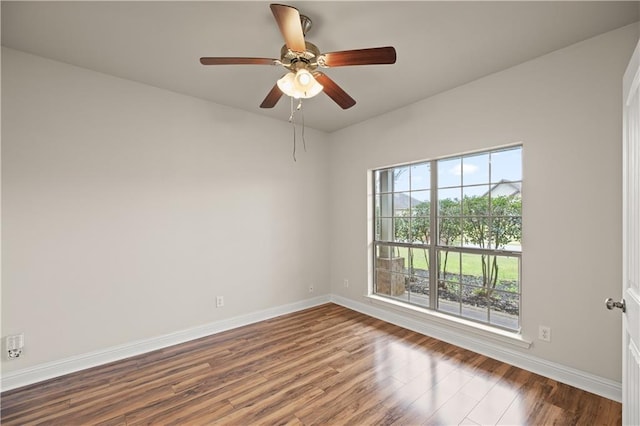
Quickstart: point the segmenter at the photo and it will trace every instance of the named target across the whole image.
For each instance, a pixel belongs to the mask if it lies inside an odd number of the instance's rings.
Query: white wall
[[[328,292],[327,134],[306,129],[307,153],[299,149],[297,164],[291,159],[292,133],[289,124],[4,48],[2,54],[2,335],[25,332],[26,350],[21,359],[1,363],[4,373],[92,352],[302,300]],[[216,295],[225,297],[225,308],[214,308]],[[315,294],[308,293],[308,284],[315,284]]]
[[[618,382],[621,378],[621,314],[605,310],[603,302],[606,297],[620,298],[621,287],[621,78],[638,36],[635,24],[566,48],[338,132],[331,135],[331,275],[332,293],[354,301],[366,303],[368,274],[367,193],[367,170],[404,162],[435,158],[519,142],[523,142],[523,285],[522,323],[524,337],[535,342],[530,349],[508,348]],[[539,324],[552,327],[552,343],[536,340]],[[351,281],[348,289],[343,286],[344,277]]]

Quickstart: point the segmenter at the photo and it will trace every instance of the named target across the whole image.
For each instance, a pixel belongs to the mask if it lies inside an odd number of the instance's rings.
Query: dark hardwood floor
[[[350,310],[334,304],[327,304],[150,353],[3,393],[1,397],[1,421],[3,425],[45,424],[49,425],[212,424],[252,425],[257,424],[327,425],[510,424],[543,424],[584,425],[621,423],[621,404]]]

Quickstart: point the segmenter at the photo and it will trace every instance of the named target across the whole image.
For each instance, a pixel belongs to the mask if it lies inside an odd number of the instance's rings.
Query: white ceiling
[[[492,2],[304,1],[288,2],[313,20],[313,27],[306,37],[324,52],[393,45],[397,51],[397,64],[335,68],[324,71],[358,102],[353,108],[344,111],[323,94],[304,102],[305,125],[329,132],[345,127],[580,41],[640,20],[638,1],[616,2]],[[242,56],[278,58],[283,41],[267,2],[189,2],[185,1],[93,2],[2,2],[2,45],[64,62],[283,120],[288,120],[290,104],[284,97],[272,110],[259,109],[259,104],[285,70],[277,66],[201,66],[200,56]]]

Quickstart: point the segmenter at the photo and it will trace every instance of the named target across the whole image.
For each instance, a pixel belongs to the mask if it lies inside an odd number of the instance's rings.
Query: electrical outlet
[[[222,296],[216,296],[216,307],[223,307],[224,305],[224,297]]]
[[[348,279],[344,279],[344,287],[347,288],[349,287],[349,281]]]
[[[24,333],[20,333],[22,334],[7,336],[5,342],[8,359],[16,359],[20,357],[22,353],[24,346]]]
[[[550,342],[551,340],[551,328],[547,326],[544,326],[540,325],[539,328],[538,339],[543,341]]]
[[[309,284],[309,292],[312,293],[314,292],[314,287],[312,283],[310,286]]]

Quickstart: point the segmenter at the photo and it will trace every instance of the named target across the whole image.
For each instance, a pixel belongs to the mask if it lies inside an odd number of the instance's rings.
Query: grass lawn
[[[445,272],[455,274],[460,273],[460,265],[462,265],[462,274],[482,277],[482,269],[481,256],[473,254],[449,252]],[[497,260],[498,268],[498,281],[505,280],[519,280],[519,258],[503,256],[499,256]],[[428,265],[427,261],[428,251],[421,249],[413,249],[413,269],[419,269],[428,270]],[[409,266],[408,248],[402,247],[395,247],[393,255],[405,258],[405,267]]]

